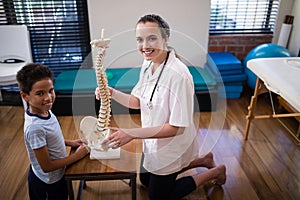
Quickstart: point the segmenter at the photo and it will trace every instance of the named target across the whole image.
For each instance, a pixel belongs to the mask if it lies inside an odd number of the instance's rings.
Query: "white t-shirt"
[[[157,139],[143,139],[143,150],[145,157],[143,165],[145,169],[154,174],[165,175],[176,172],[187,166],[190,162],[198,156],[199,145],[196,136],[197,132],[193,122],[194,102],[194,85],[192,77],[187,67],[180,60],[175,57],[175,53],[172,51],[166,64],[152,98],[152,109],[149,109],[149,102],[156,82],[163,65],[158,67],[154,74],[152,74],[152,67],[149,61],[144,61],[141,69],[139,81],[132,91],[132,95],[133,95],[140,99],[141,117],[142,127],[153,127],[162,125],[168,123],[171,125],[179,127],[185,127],[184,133],[173,137]]]
[[[49,110],[49,117],[43,117],[36,115],[30,113],[28,108],[25,113],[24,131],[24,135],[25,143],[30,161],[34,174],[45,183],[50,184],[54,183],[58,181],[63,177],[65,168],[62,168],[46,173],[43,171],[36,158],[33,150],[46,146],[48,150],[50,157],[53,160],[66,157],[66,148],[63,135],[58,121],[54,114]]]

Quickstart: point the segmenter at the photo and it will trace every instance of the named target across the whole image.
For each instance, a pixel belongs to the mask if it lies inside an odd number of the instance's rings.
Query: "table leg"
[[[248,115],[246,117],[246,126],[244,136],[244,140],[246,141],[248,137],[249,130],[251,122],[254,117],[254,113],[257,101],[258,95],[267,91],[266,87],[264,85],[263,81],[258,78],[257,77],[256,84],[253,96],[251,97],[251,101],[249,106],[248,109]]]
[[[254,109],[257,99],[257,97],[252,96],[251,100],[250,105],[248,108],[248,115],[246,117],[246,127],[245,129],[244,140],[247,140],[248,139],[248,135],[250,127],[251,122],[253,118],[253,113]]]
[[[77,200],[80,200],[81,198],[82,191],[86,186],[86,181],[84,180],[80,180],[79,187],[78,186],[78,191]]]
[[[69,200],[74,200],[74,193],[72,184],[72,180],[66,179],[67,187],[68,188]]]
[[[135,175],[131,177],[131,182],[132,196],[132,200],[136,200],[136,173]]]

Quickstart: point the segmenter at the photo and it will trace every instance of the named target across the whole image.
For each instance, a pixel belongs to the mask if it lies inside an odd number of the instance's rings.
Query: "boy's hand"
[[[85,145],[81,145],[76,149],[75,154],[76,154],[81,158],[85,157],[90,151],[88,147]]]
[[[66,140],[66,142],[65,142],[67,146],[76,147],[80,146],[81,145],[85,144],[83,140],[81,139],[77,139],[75,140]]]

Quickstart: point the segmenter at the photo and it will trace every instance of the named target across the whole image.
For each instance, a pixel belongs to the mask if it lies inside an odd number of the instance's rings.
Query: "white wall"
[[[133,67],[138,66],[142,63],[142,58],[136,50],[136,43],[134,30],[136,23],[140,17],[146,14],[153,13],[158,14],[164,18],[169,24],[171,28],[171,33],[169,45],[175,48],[176,52],[181,56],[186,63],[192,65],[203,66],[206,61],[206,57],[208,42],[210,4],[210,0],[191,0],[187,1],[177,0],[153,0],[149,1],[133,0],[122,1],[112,0],[88,0],[88,5],[89,17],[91,40],[99,39],[101,35],[101,29],[105,28],[105,36],[111,38],[111,43],[104,60],[104,65],[111,67]]]
[[[136,50],[136,45],[134,29],[137,21],[142,16],[146,14],[153,13],[161,15],[169,24],[171,28],[171,35],[169,44],[175,48],[177,52],[187,64],[202,66],[206,61],[206,57],[209,36],[208,32],[209,26],[210,0],[190,0],[186,1],[178,0],[154,0],[150,1],[132,0],[123,1],[117,0],[88,0],[89,20],[91,39],[99,39],[101,35],[101,28],[105,29],[106,36],[112,39],[110,47],[107,51],[104,61],[105,65],[111,67],[133,67],[138,66],[142,63],[142,58]],[[294,15],[295,18],[289,42],[288,49],[297,57],[300,44],[299,34],[300,36],[300,0],[281,0],[280,8],[274,34],[273,43],[277,43],[282,23],[286,15]]]
[[[281,28],[282,24],[284,21],[286,15],[291,15],[291,10],[292,12],[294,1],[296,0],[280,0],[280,4],[279,11],[277,17],[277,21],[275,27],[273,41],[273,43],[277,44],[280,33]]]
[[[290,36],[289,45],[288,43],[288,48],[294,56],[298,56],[298,54],[300,50],[300,0],[295,0],[295,2],[293,8],[292,14],[294,17],[294,21],[292,31]]]
[[[281,0],[279,12],[278,14],[274,37],[273,39],[273,43],[277,44],[279,35],[280,34],[281,26],[284,21],[286,15],[290,15],[294,16],[294,20],[292,28],[287,46],[288,50],[292,53],[293,56],[298,56],[298,54],[300,46],[300,36],[299,38],[300,32],[300,0]]]

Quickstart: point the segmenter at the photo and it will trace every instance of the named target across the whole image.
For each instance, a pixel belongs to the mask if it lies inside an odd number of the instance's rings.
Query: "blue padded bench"
[[[55,79],[54,86],[57,97],[57,99],[53,107],[53,112],[57,115],[71,115],[84,114],[92,112],[93,113],[97,112],[99,106],[97,100],[95,108],[93,105],[95,104],[94,91],[97,86],[96,81],[95,69],[81,69],[79,70],[67,70],[59,74]],[[211,99],[217,97],[217,83],[212,74],[205,69],[190,66],[189,69],[193,77],[195,86],[195,91],[198,101],[199,107],[201,111],[210,111],[215,109],[216,98],[212,102]],[[140,68],[110,68],[106,70],[108,81],[108,85],[129,94],[139,79]],[[124,109],[119,105],[118,107],[116,102],[112,102],[112,110],[118,113],[124,113]],[[77,109],[79,107],[83,109]]]
[[[67,95],[76,94],[85,94],[94,93],[95,89],[97,86],[95,71],[94,69],[81,69],[79,70],[67,70],[59,74],[56,78],[54,84],[56,93],[61,94]],[[113,87],[127,93],[130,92],[138,80],[140,68],[119,68],[117,69],[107,69],[106,72],[107,74],[110,73],[114,76],[108,79],[109,83],[109,86]]]

